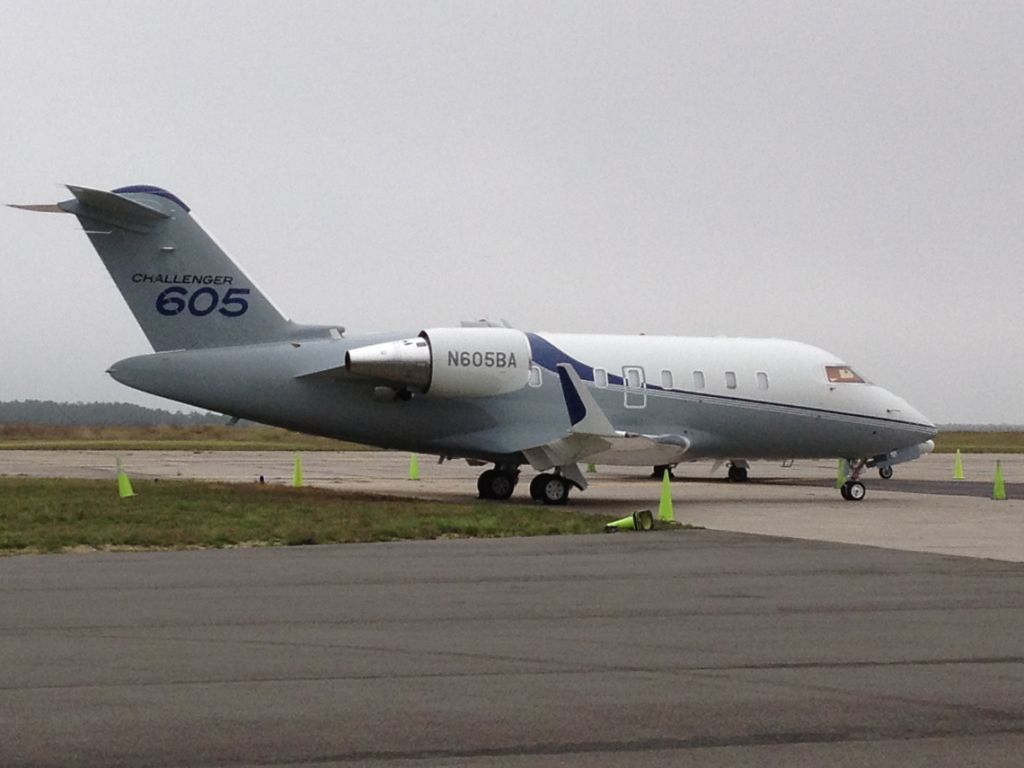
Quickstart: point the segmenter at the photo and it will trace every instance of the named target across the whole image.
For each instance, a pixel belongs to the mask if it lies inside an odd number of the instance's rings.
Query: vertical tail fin
[[[147,186],[124,187],[110,192],[69,185],[73,199],[57,204],[61,210],[76,216],[155,351],[248,344],[289,338],[293,326],[191,216],[189,207],[176,196],[160,188]]]

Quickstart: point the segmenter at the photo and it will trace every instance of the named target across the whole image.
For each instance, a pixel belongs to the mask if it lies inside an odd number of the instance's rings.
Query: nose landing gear
[[[848,481],[841,486],[840,491],[843,498],[848,501],[859,501],[863,499],[866,494],[865,486],[860,481]]]
[[[847,460],[846,464],[849,472],[846,480],[840,487],[840,492],[843,499],[849,501],[860,501],[866,496],[866,488],[859,480],[860,476],[867,464],[867,459],[855,460]]]

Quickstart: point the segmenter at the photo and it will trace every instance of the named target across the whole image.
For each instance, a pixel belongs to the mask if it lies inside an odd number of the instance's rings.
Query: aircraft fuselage
[[[377,383],[338,369],[347,351],[414,333],[333,339],[316,338],[278,343],[156,353],[122,360],[109,370],[114,379],[137,389],[193,405],[299,431],[386,447],[500,462],[518,454],[523,447],[557,440],[570,426],[555,365],[569,362],[619,429],[644,434],[679,434],[692,443],[685,458],[807,458],[875,455],[920,443],[936,435],[934,426],[905,401],[881,387],[865,382],[828,381],[827,368],[846,367],[838,358],[820,349],[791,340],[555,334],[530,334],[534,373],[528,386],[503,396],[457,399],[418,393],[407,399],[381,397]],[[331,375],[309,374],[330,369]]]

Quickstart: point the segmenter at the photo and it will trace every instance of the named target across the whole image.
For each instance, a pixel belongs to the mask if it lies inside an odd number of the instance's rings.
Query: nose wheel
[[[848,481],[841,486],[840,491],[843,498],[848,501],[859,501],[863,499],[866,494],[865,486],[860,481]]]

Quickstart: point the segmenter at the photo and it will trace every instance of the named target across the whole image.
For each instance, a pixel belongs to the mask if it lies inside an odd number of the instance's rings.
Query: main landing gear
[[[485,471],[479,477],[477,483],[479,498],[490,500],[505,500],[511,497],[519,480],[520,471],[517,466],[499,465]],[[568,501],[571,488],[578,485],[572,480],[561,474],[551,473],[544,473],[534,477],[530,483],[530,495],[533,500],[542,502],[547,505],[565,505]]]
[[[541,501],[547,505],[567,505],[572,484],[563,476],[551,473],[545,473],[536,476],[530,483],[530,496],[536,501]]]
[[[728,480],[731,482],[746,482],[748,479],[748,472],[749,466],[746,461],[734,460],[729,464],[728,471]]]
[[[519,478],[519,469],[515,467],[507,467],[498,465],[493,469],[486,470],[479,476],[477,484],[480,499],[503,500],[510,498],[514,491]]]

